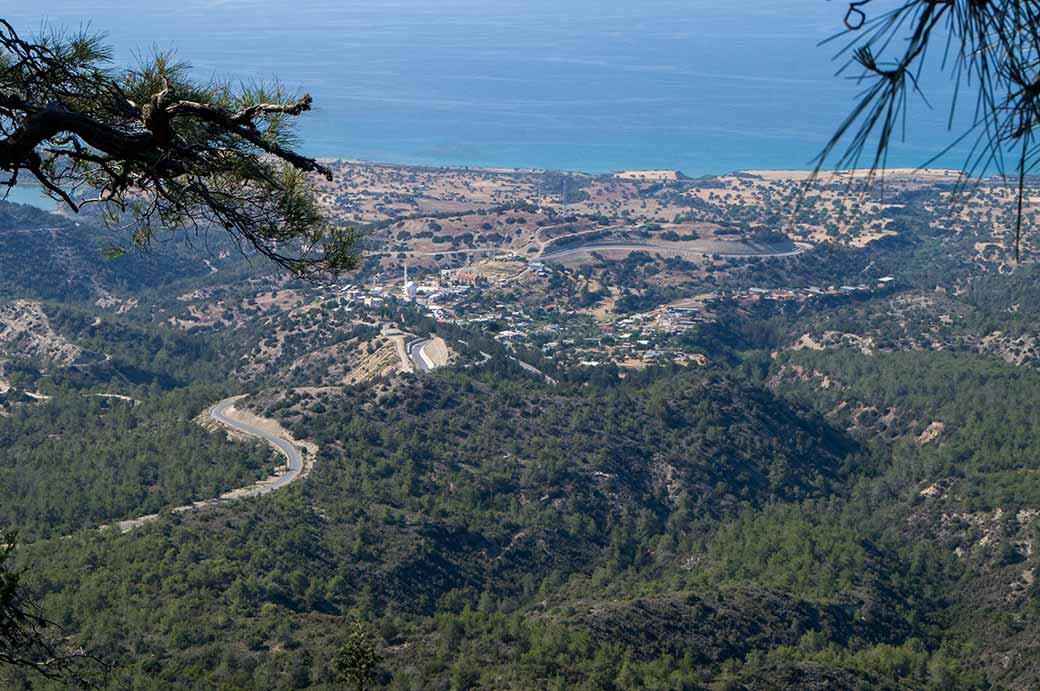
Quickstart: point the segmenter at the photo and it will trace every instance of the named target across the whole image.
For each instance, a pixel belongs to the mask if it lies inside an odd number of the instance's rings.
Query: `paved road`
[[[209,413],[210,417],[221,424],[251,436],[263,439],[285,456],[288,462],[288,470],[283,474],[275,476],[236,496],[259,496],[278,489],[292,483],[299,477],[303,470],[303,460],[298,448],[287,440],[270,433],[237,420],[232,419],[226,416],[226,411],[242,397],[233,397],[220,402],[210,408]]]
[[[426,338],[421,338],[410,341],[406,345],[406,351],[417,371],[428,371],[432,369],[430,360],[422,352],[426,345],[430,343],[432,339]]]
[[[251,485],[227,492],[217,497],[202,500],[170,509],[171,513],[181,513],[216,505],[222,502],[263,495],[286,486],[301,477],[303,469],[303,460],[298,448],[289,441],[248,424],[231,418],[227,416],[228,409],[245,396],[236,396],[219,402],[211,407],[208,412],[210,418],[223,425],[247,435],[263,439],[285,456],[288,462],[288,470]],[[151,514],[100,526],[101,529],[114,528],[124,533],[140,526],[158,519],[161,514]]]
[[[547,384],[556,385],[557,381],[548,375],[544,373],[532,365],[517,358],[512,356],[508,356],[513,360],[523,369],[545,380]]]
[[[516,274],[497,281],[497,285],[503,285],[511,283],[520,280],[524,276],[530,273],[532,269],[528,266]]]
[[[501,253],[505,251],[509,251],[510,247],[493,247],[473,248],[467,248],[452,250],[448,249],[444,250],[425,251],[413,250],[400,251],[394,250],[377,250],[367,251],[362,253],[364,257],[377,256],[394,255],[395,256],[401,254],[408,256],[432,257],[442,255],[455,255],[486,254]]]

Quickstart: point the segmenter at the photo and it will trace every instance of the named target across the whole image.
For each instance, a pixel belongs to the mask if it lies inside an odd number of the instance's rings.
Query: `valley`
[[[882,186],[859,188],[856,176],[840,173],[810,181],[799,171],[749,171],[693,179],[675,170],[592,174],[530,170],[423,167],[327,160],[335,179],[318,190],[331,215],[362,233],[358,271],[311,282],[294,279],[217,238],[176,242],[105,259],[104,248],[127,240],[94,228],[91,221],[0,203],[0,525],[18,528],[17,560],[47,610],[75,642],[113,664],[105,689],[333,689],[333,661],[348,621],[362,621],[384,657],[375,682],[386,689],[1032,689],[1038,686],[1040,477],[1033,402],[1040,393],[1040,282],[1035,235],[1024,236],[1022,263],[1013,261],[1013,199],[996,179],[966,189],[954,170],[889,170]],[[0,686],[13,689],[62,689],[23,670],[0,668]],[[1034,223],[1040,190],[1031,179],[1025,217]]]

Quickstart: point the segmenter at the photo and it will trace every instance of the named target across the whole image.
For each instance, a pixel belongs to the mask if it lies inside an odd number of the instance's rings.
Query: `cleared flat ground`
[[[599,252],[610,258],[622,257],[633,252],[641,251],[666,255],[701,257],[707,255],[714,255],[734,257],[746,257],[793,256],[812,248],[806,243],[788,242],[765,246],[715,240],[693,241],[680,243],[617,241],[605,240],[578,244],[548,251],[540,256],[540,260],[563,262],[583,257],[595,252]]]

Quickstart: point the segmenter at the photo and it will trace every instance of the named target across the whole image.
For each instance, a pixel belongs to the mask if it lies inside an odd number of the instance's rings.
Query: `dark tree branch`
[[[58,626],[44,617],[38,604],[28,596],[20,580],[20,574],[9,569],[7,563],[15,548],[15,536],[0,532],[0,663],[34,671],[48,679],[63,680],[81,688],[99,688],[99,682],[107,673],[107,667],[102,661],[66,639]]]
[[[946,44],[941,68],[950,70],[956,86],[950,105],[951,128],[962,90],[975,91],[972,120],[967,132],[954,138],[953,148],[969,136],[976,137],[964,167],[964,181],[981,176],[993,169],[1007,180],[1017,179],[1018,205],[1014,231],[1016,261],[1021,255],[1025,178],[1040,162],[1040,150],[1035,134],[1040,123],[1040,3],[1035,0],[905,0],[894,8],[869,19],[864,9],[871,0],[849,1],[845,20],[847,45],[837,54],[847,60],[838,74],[858,69],[854,77],[867,85],[853,109],[817,158],[817,173],[828,160],[838,167],[857,167],[862,156],[871,148],[868,182],[884,164],[898,126],[904,120],[910,95],[923,96],[918,82],[929,46],[940,40]],[[1004,160],[1015,161],[1013,174]],[[835,155],[842,141],[846,144],[842,154]]]
[[[110,67],[107,50],[96,36],[83,35],[32,41],[22,40],[8,22],[0,19],[0,169],[10,173],[7,186],[17,185],[19,169],[31,173],[50,194],[76,213],[86,204],[102,204],[111,223],[134,228],[134,242],[145,247],[157,232],[219,228],[304,278],[355,267],[354,232],[329,225],[311,191],[310,174],[332,180],[330,168],[292,149],[291,120],[312,109],[311,96],[289,98],[278,89],[250,88],[234,91],[226,85],[193,83],[186,67],[161,54],[137,70],[122,73]],[[80,199],[79,190],[91,191]]]
[[[248,141],[266,152],[289,162],[299,170],[321,173],[329,182],[333,179],[331,171],[316,161],[298,154],[275,143],[264,139],[262,132],[256,128],[254,121],[260,114],[281,113],[297,115],[310,109],[311,97],[307,95],[293,103],[283,104],[258,104],[237,113],[232,113],[212,106],[186,101],[181,101],[168,106],[165,111],[171,120],[180,116],[192,116],[218,125]]]

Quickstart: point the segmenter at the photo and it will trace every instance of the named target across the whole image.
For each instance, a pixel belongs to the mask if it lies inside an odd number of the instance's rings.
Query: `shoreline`
[[[814,172],[811,168],[788,168],[784,167],[742,168],[713,173],[691,174],[679,168],[641,168],[621,167],[602,170],[587,170],[576,168],[552,168],[468,165],[470,164],[440,164],[374,160],[345,157],[320,156],[315,159],[323,163],[339,163],[365,167],[410,170],[457,172],[478,172],[508,175],[525,175],[553,173],[579,175],[594,178],[611,177],[632,182],[691,181],[707,178],[719,178],[743,175],[784,178],[806,178]],[[906,177],[919,175],[949,177],[967,175],[964,171],[957,168],[894,166],[877,170],[877,175]],[[857,177],[869,173],[869,168],[850,169],[826,169],[819,171],[818,176]],[[665,179],[641,178],[630,174],[676,173],[677,177]]]

